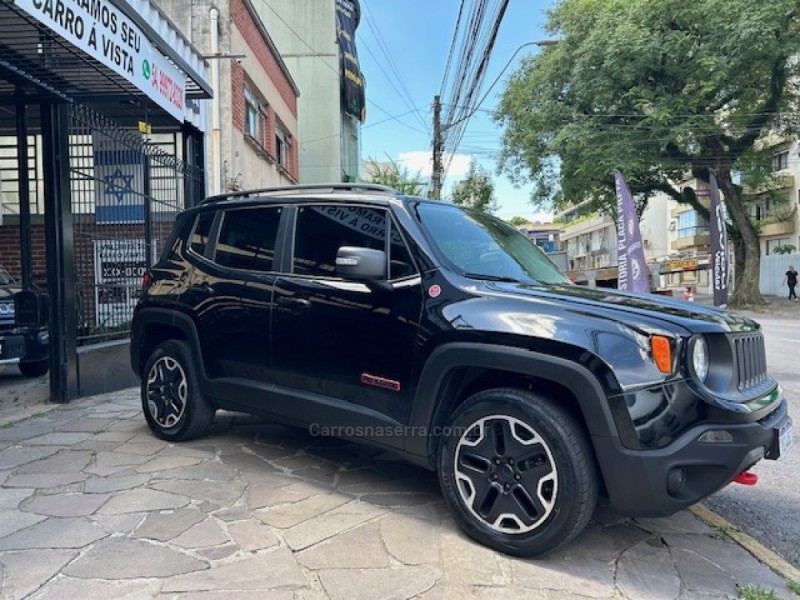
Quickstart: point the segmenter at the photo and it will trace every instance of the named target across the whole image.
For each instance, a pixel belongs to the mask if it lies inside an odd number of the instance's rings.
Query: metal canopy
[[[137,87],[26,14],[10,0],[0,0],[0,104],[14,102],[21,94],[35,100],[37,96],[87,103],[100,103],[125,98],[129,105],[132,98],[140,98],[142,105],[147,99]],[[187,75],[186,98],[207,98],[211,96],[211,87],[204,77],[206,65],[198,54],[157,9],[153,8],[148,0],[144,0],[153,14],[149,15],[161,31],[157,31],[144,20],[148,15],[135,12],[128,3],[118,0],[114,3],[146,30],[153,43],[170,61]],[[149,102],[155,116],[161,111],[155,103]],[[162,37],[161,33],[169,33],[169,42]],[[141,11],[145,11],[144,2],[139,2]]]

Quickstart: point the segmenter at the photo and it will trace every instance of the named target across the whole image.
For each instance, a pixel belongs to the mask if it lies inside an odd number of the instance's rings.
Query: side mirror
[[[350,247],[344,246],[339,248],[336,258],[336,267],[337,275],[346,279],[361,281],[378,281],[386,279],[387,273],[387,259],[385,251],[358,247]]]

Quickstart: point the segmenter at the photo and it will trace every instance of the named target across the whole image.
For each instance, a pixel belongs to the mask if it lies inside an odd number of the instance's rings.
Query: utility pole
[[[434,96],[433,115],[433,151],[432,174],[431,178],[432,182],[432,197],[439,200],[441,196],[442,158],[442,137],[440,117],[441,106],[440,101],[440,95]]]
[[[562,40],[554,39],[545,39],[523,43],[517,48],[495,79],[486,90],[484,94],[464,116],[442,127],[441,120],[441,104],[439,95],[434,96],[433,115],[433,154],[431,182],[432,186],[432,198],[441,199],[442,178],[443,170],[442,161],[443,147],[442,132],[470,118],[480,107],[518,53],[524,48],[533,45],[541,47],[558,45]]]

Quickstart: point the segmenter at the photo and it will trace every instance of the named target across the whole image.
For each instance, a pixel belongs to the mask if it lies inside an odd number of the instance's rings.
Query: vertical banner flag
[[[117,144],[113,140],[95,140],[94,155],[95,187],[95,219],[97,223],[121,223],[144,222],[145,218],[144,171],[144,156],[140,151]]]
[[[621,173],[615,169],[614,173],[615,177],[617,201],[618,273],[618,289],[641,293],[650,293],[649,274],[645,260],[639,227],[639,221],[631,193]]]
[[[363,123],[366,118],[364,80],[356,50],[355,35],[360,19],[360,6],[357,0],[336,0],[336,22],[337,38],[339,46],[341,73],[341,91],[343,104],[345,112],[357,118]]]
[[[721,202],[717,180],[713,172],[710,176],[711,189],[710,224],[712,278],[714,305],[725,308],[728,301],[728,284],[729,262],[727,246],[727,232],[725,222],[725,205]]]

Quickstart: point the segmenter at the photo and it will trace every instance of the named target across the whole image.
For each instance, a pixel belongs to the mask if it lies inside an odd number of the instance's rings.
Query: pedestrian
[[[682,298],[686,301],[693,302],[694,300],[694,296],[693,292],[692,287],[687,285],[688,286],[685,286]]]
[[[795,292],[795,288],[797,284],[797,276],[798,274],[793,265],[790,265],[786,273],[785,272],[784,284],[788,285],[789,290],[789,294],[788,299],[797,301],[797,297]]]

